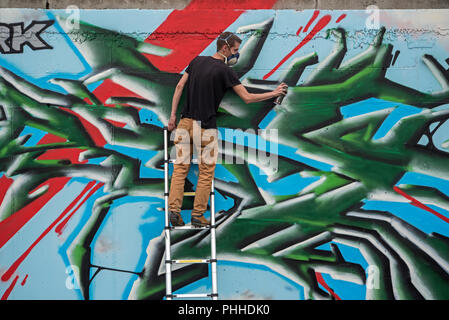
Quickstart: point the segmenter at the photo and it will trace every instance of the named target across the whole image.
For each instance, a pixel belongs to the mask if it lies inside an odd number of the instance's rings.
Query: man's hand
[[[283,82],[274,90],[273,91],[275,95],[275,97],[282,95],[286,95],[288,86]]]
[[[168,130],[171,131],[176,127],[176,115],[171,115],[171,116],[168,123]]]

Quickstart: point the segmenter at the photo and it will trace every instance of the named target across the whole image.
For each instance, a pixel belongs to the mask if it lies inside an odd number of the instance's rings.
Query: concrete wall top
[[[35,8],[62,9],[74,4],[80,8],[89,9],[183,9],[192,1],[188,0],[85,0],[2,0],[0,3],[0,8]],[[371,5],[375,5],[382,9],[430,9],[449,8],[449,0],[278,0],[271,9],[292,9],[299,10],[310,9],[349,10],[364,9]],[[204,0],[195,2],[199,9],[220,9],[221,2]],[[229,0],[226,2],[233,1],[242,4],[242,9],[251,9],[245,1],[233,0]]]

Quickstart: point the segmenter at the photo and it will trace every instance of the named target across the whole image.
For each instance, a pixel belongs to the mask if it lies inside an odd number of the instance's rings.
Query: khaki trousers
[[[215,170],[218,154],[217,129],[207,129],[201,128],[200,121],[189,118],[182,118],[178,124],[175,133],[174,141],[176,152],[176,160],[174,163],[174,170],[171,179],[170,189],[168,201],[170,211],[180,213],[183,200],[185,181],[190,168],[191,159],[194,147],[197,155],[199,169],[199,173],[197,185],[195,193],[194,204],[192,212],[192,216],[198,217],[203,215],[207,208],[211,190],[211,185]]]

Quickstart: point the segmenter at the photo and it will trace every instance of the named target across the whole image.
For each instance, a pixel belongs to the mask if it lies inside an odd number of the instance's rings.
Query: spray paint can
[[[282,102],[284,98],[287,93],[288,90],[288,86],[286,89],[286,93],[285,95],[281,95],[277,97],[276,98],[274,102],[275,104],[280,105]]]

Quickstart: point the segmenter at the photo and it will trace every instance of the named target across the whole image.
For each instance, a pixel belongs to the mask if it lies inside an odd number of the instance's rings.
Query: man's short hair
[[[224,32],[218,37],[217,42],[217,52],[222,49],[223,46],[226,45],[226,41],[230,47],[233,47],[235,43],[236,42],[241,43],[242,41],[239,37],[231,32]],[[226,40],[227,41],[223,40],[226,39]]]

